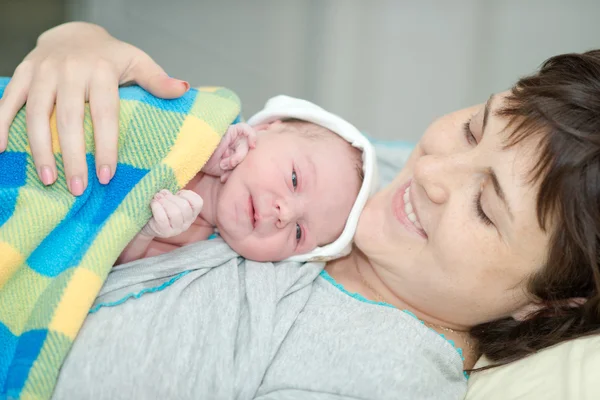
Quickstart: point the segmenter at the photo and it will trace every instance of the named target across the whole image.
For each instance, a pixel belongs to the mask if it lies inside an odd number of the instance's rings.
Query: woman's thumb
[[[136,83],[155,96],[166,99],[179,98],[188,91],[190,87],[189,83],[181,80],[169,77],[161,67],[157,64],[148,56],[144,53],[144,57],[133,65],[131,73],[131,80],[136,82]]]

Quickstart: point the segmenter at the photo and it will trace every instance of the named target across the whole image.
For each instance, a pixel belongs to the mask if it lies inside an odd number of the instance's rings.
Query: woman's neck
[[[185,187],[185,189],[194,191],[196,193],[201,196],[204,201],[202,209],[199,216],[212,226],[216,226],[218,197],[223,184],[221,182],[219,177],[216,177],[202,173],[198,173]]]
[[[343,285],[347,291],[357,293],[370,300],[378,302],[385,302],[401,310],[409,310],[428,326],[437,332],[454,341],[456,345],[462,348],[465,358],[465,368],[472,368],[477,358],[474,342],[468,333],[468,328],[460,325],[436,318],[421,311],[419,307],[410,304],[404,300],[389,287],[381,277],[365,255],[355,247],[349,256],[328,263],[326,269],[335,281]]]

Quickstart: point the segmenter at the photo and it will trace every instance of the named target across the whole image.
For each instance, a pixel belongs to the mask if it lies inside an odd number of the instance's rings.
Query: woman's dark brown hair
[[[497,365],[521,359],[542,349],[564,341],[600,332],[600,49],[580,54],[566,54],[553,57],[546,61],[537,73],[519,80],[512,89],[505,105],[497,114],[508,119],[510,132],[507,147],[536,135],[540,139],[539,160],[532,172],[531,179],[540,185],[537,201],[537,214],[540,227],[550,234],[550,244],[546,262],[542,270],[527,281],[528,290],[543,307],[522,321],[506,318],[478,325],[472,328],[471,334],[478,342],[479,350]],[[571,300],[577,298],[587,299],[584,303]]]

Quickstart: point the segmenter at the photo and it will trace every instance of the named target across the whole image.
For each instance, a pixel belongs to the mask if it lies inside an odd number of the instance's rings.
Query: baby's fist
[[[203,172],[216,176],[220,176],[223,183],[228,176],[230,171],[234,169],[246,156],[250,150],[256,147],[256,130],[246,123],[239,123],[230,126],[213,154],[202,169]]]
[[[188,190],[182,190],[174,194],[167,190],[162,190],[155,195],[150,205],[153,216],[151,220],[146,224],[142,230],[142,234],[154,237],[166,238],[176,236],[186,231],[196,219],[202,209],[203,203],[203,199],[195,192]]]
[[[256,132],[253,127],[252,127],[246,123],[239,123],[229,127],[225,140],[228,144],[227,148],[224,153],[221,159],[220,166],[222,170],[227,171],[236,167],[245,157],[250,149],[253,149],[256,145]]]

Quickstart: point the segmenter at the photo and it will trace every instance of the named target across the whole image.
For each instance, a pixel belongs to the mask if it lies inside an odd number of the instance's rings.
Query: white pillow
[[[468,383],[468,390],[465,400],[600,400],[600,339],[600,335],[571,341],[543,350],[537,354],[505,366],[472,374]],[[389,183],[407,160],[413,146],[409,143],[390,141],[380,141],[371,139],[376,151],[381,181],[383,185]],[[475,367],[480,367],[488,364],[487,360],[481,358]]]
[[[509,400],[513,399],[544,400],[562,399],[585,400],[600,399],[600,382],[598,378],[600,373],[600,334],[590,337],[569,341],[544,350],[534,355],[507,365],[476,373],[471,374],[468,384],[468,391],[465,400]],[[483,366],[489,364],[488,360],[480,359],[475,367]]]

